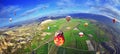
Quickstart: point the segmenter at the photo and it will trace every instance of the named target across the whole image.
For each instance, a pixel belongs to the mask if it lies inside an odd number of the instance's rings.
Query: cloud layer
[[[11,14],[15,15],[13,13],[20,10],[20,9],[22,9],[17,6],[7,6],[2,8],[1,7],[0,14],[0,18],[7,18],[11,17]]]
[[[24,17],[22,16],[27,16],[32,14],[40,10],[48,8],[50,6],[47,4],[43,4],[45,5],[39,4],[41,5],[36,5],[38,6],[31,8],[33,9],[29,9],[22,13],[21,16]]]

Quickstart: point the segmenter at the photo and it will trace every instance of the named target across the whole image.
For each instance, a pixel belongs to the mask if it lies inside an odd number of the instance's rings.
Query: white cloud
[[[49,7],[49,5],[47,4],[43,5],[38,5],[35,7],[31,9],[25,11],[25,12],[21,14],[22,17],[25,16],[32,14],[40,10],[41,9],[45,9]]]
[[[1,13],[10,12],[14,12],[19,10],[21,9],[17,6],[6,6],[8,7],[3,7]]]
[[[116,6],[119,6],[120,5],[120,0],[104,0],[106,3],[100,3],[103,2],[103,0],[95,0],[96,3],[93,3],[93,1],[89,0],[86,2],[86,6],[89,6],[89,8],[91,8],[89,9],[91,11],[91,13],[101,14],[101,15],[104,15],[110,17],[110,18],[117,18],[117,21],[120,21],[120,10]],[[98,13],[95,12],[98,12]],[[90,9],[91,9],[91,10]]]
[[[108,0],[108,3],[113,6],[119,6],[120,4],[120,0]]]
[[[63,8],[70,7],[75,7],[79,6],[76,2],[75,4],[75,0],[60,0],[57,2],[57,6],[60,7],[65,7]]]
[[[38,7],[28,10],[21,14],[22,17],[33,13],[39,10],[40,8],[41,7]]]
[[[0,16],[1,18],[5,18],[10,17],[10,14],[18,11],[22,9],[18,6],[5,6],[7,7],[2,7],[2,9],[0,11]]]
[[[108,5],[103,6],[105,7],[99,7],[98,9],[101,13],[101,11],[104,12],[113,17],[115,17],[120,20],[120,11],[116,8],[112,6]]]

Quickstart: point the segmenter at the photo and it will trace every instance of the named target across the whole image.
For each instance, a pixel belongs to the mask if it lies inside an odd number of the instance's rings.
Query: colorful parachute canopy
[[[71,16],[66,16],[67,23],[68,22],[71,20]]]
[[[87,27],[88,25],[88,23],[84,23],[84,26]]]
[[[79,32],[79,36],[82,37],[83,37],[84,33],[83,32]]]
[[[113,23],[116,23],[116,19],[114,19],[116,18],[112,19]]]
[[[54,37],[54,42],[56,46],[60,46],[64,44],[65,41],[63,33],[58,33],[58,35]]]

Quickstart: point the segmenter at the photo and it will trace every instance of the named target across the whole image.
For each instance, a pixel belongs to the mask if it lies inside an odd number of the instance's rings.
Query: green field
[[[69,22],[66,21],[65,18],[61,18],[63,19],[54,20],[54,22],[50,23],[46,23],[48,24],[44,25],[45,27],[46,28],[41,31],[37,30],[36,31],[33,35],[34,35],[33,41],[32,39],[31,43],[27,43],[29,44],[24,48],[25,49],[21,51],[22,53],[27,52],[25,53],[30,53],[34,50],[35,53],[40,54],[57,54],[55,53],[60,54],[93,54],[96,52],[92,51],[88,51],[88,47],[86,43],[86,40],[90,40],[94,41],[98,43],[110,40],[106,37],[104,37],[105,32],[99,29],[96,25],[91,23],[89,20],[83,19],[71,19],[71,21]],[[65,43],[61,46],[59,47],[54,44],[53,40],[55,32],[59,31],[59,30],[63,31],[65,40]],[[43,37],[41,37],[41,33],[42,33],[45,32],[51,33],[51,35],[46,35],[44,38],[44,40],[39,39]],[[81,38],[78,34],[79,32],[83,32],[84,34],[83,38],[82,36]],[[88,24],[88,25],[86,28],[84,25],[85,22],[89,23]],[[87,35],[90,34],[93,36],[92,38]],[[47,28],[49,25],[50,29],[48,30]],[[77,28],[77,30],[74,29]],[[98,34],[99,32],[99,36]],[[70,29],[67,29],[68,28]]]

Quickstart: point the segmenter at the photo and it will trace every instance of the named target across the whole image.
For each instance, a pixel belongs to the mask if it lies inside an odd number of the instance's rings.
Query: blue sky
[[[10,16],[12,19],[13,17],[13,21],[12,23],[18,22],[20,21],[33,19],[38,18],[42,16],[49,15],[56,15],[60,14],[73,13],[90,13],[99,14],[111,17],[111,18],[116,17],[117,17],[118,21],[120,20],[120,10],[119,12],[120,8],[120,0],[0,0],[0,26],[1,26],[5,25],[10,24],[9,21]],[[16,12],[16,16],[14,15]]]

